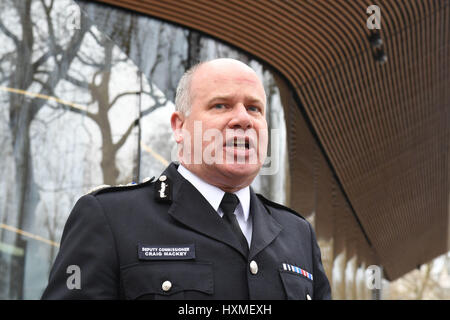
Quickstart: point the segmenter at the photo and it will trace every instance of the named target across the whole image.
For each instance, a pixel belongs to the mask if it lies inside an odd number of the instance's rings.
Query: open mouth
[[[228,147],[232,147],[240,149],[250,149],[253,145],[248,137],[242,138],[238,137],[234,137],[227,140],[224,146]]]

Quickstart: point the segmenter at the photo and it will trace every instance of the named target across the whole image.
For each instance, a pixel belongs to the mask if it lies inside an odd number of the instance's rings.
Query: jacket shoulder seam
[[[265,204],[272,207],[283,210],[287,211],[292,214],[306,221],[306,219],[300,214],[294,210],[281,204],[269,200],[260,194],[257,193],[258,198]]]
[[[107,185],[102,185],[98,187],[95,188],[86,194],[94,196],[96,196],[100,194],[118,191],[131,190],[138,189],[151,184],[152,183],[153,183],[155,177],[152,178],[145,182],[135,184],[121,185],[115,185],[111,186]]]

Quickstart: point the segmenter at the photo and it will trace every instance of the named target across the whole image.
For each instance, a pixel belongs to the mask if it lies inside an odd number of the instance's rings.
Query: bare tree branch
[[[16,52],[15,50],[8,52],[3,54],[1,58],[0,56],[0,63],[1,63],[6,60],[12,58]]]
[[[78,54],[76,56],[83,64],[100,69],[104,69],[105,67],[105,65],[100,63],[97,63],[92,60],[91,60],[92,62],[87,61],[87,59],[86,59],[81,56],[81,52],[78,52]]]
[[[104,46],[104,44],[95,34],[91,29],[88,33],[92,36],[99,46],[102,47]]]
[[[155,62],[151,69],[150,74],[152,77],[153,79],[153,76],[159,63],[163,61],[163,58],[161,54],[159,52],[156,57]]]
[[[141,112],[141,117],[143,117],[151,113],[155,110],[161,107],[165,106],[168,101],[166,98],[162,103],[158,101],[155,100],[155,104],[150,107],[147,109]]]
[[[49,7],[47,7],[44,0],[40,1],[44,9],[46,16],[47,25],[48,29],[48,33],[50,41],[50,48],[49,53],[54,56],[56,61],[57,43],[54,31],[53,23],[51,17],[51,9],[53,6],[53,0],[51,2]]]
[[[86,82],[81,80],[75,79],[77,78],[70,76],[72,75],[67,74],[65,78],[65,80],[66,80],[75,85],[81,88],[83,88],[87,89],[89,86],[90,85]]]
[[[34,75],[41,74],[49,75],[50,73],[50,71],[46,70],[36,70],[34,74]]]
[[[91,112],[86,110],[82,110],[74,107],[73,106],[64,104],[62,108],[81,115],[85,115],[95,122],[97,123],[98,122],[97,117],[97,115]]]
[[[54,91],[53,88],[48,86],[48,83],[45,82],[39,79],[34,77],[33,80],[33,81],[38,83],[41,84],[42,87],[46,89],[48,94],[53,96],[54,95]]]
[[[145,92],[136,91],[134,92],[126,92],[119,94],[113,99],[111,103],[110,102],[108,108],[111,108],[117,101],[118,100],[123,97],[129,95],[137,95],[143,93],[147,93]]]
[[[138,125],[139,121],[139,119],[134,120],[129,126],[127,130],[118,142],[114,144],[114,149],[117,150],[121,148],[125,142],[132,131],[133,128]]]
[[[5,27],[1,19],[0,20],[0,30],[2,30],[4,34],[8,36],[8,37],[12,39],[16,46],[16,47],[20,47],[21,43],[21,41],[10,31]]]
[[[41,90],[40,94],[45,94],[50,95],[48,88],[54,88],[59,80],[65,77],[67,73],[71,63],[80,47],[85,34],[89,27],[88,22],[85,17],[81,16],[80,26],[80,30],[74,33],[74,34],[70,40],[65,52],[58,63],[58,67],[53,70],[49,75],[45,85]],[[37,101],[33,103],[33,112],[32,117],[34,118],[35,114],[37,113],[44,103],[43,101]]]
[[[53,56],[62,52],[62,48],[58,44],[55,46],[55,50],[57,51],[53,52],[49,51],[45,53],[32,64],[32,69],[33,73],[35,73],[39,67],[47,61],[49,57]]]

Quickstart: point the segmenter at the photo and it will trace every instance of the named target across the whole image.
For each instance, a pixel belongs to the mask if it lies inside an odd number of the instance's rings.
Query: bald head
[[[229,58],[219,58],[200,63],[197,66],[197,71],[201,69],[205,69],[205,72],[230,70],[230,68],[236,71],[248,72],[256,75],[255,71],[251,67],[244,63],[238,60]]]
[[[238,74],[241,74],[245,77],[253,79],[255,82],[259,82],[265,97],[264,89],[261,81],[253,69],[241,61],[229,58],[220,58],[198,63],[186,71],[181,78],[177,87],[175,100],[176,110],[187,116],[189,115],[191,107],[191,103],[198,87],[197,84],[212,79],[217,76],[221,76],[225,77]]]

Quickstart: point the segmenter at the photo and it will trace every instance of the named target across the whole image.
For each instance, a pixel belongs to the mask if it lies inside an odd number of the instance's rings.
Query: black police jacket
[[[74,207],[65,225],[59,251],[51,271],[48,285],[43,294],[42,299],[331,299],[331,290],[321,262],[321,256],[312,227],[306,220],[286,207],[271,202],[251,190],[250,213],[253,218],[252,239],[248,257],[244,252],[236,236],[195,187],[178,173],[177,164],[171,163],[158,180],[130,186],[105,188],[81,197]]]

